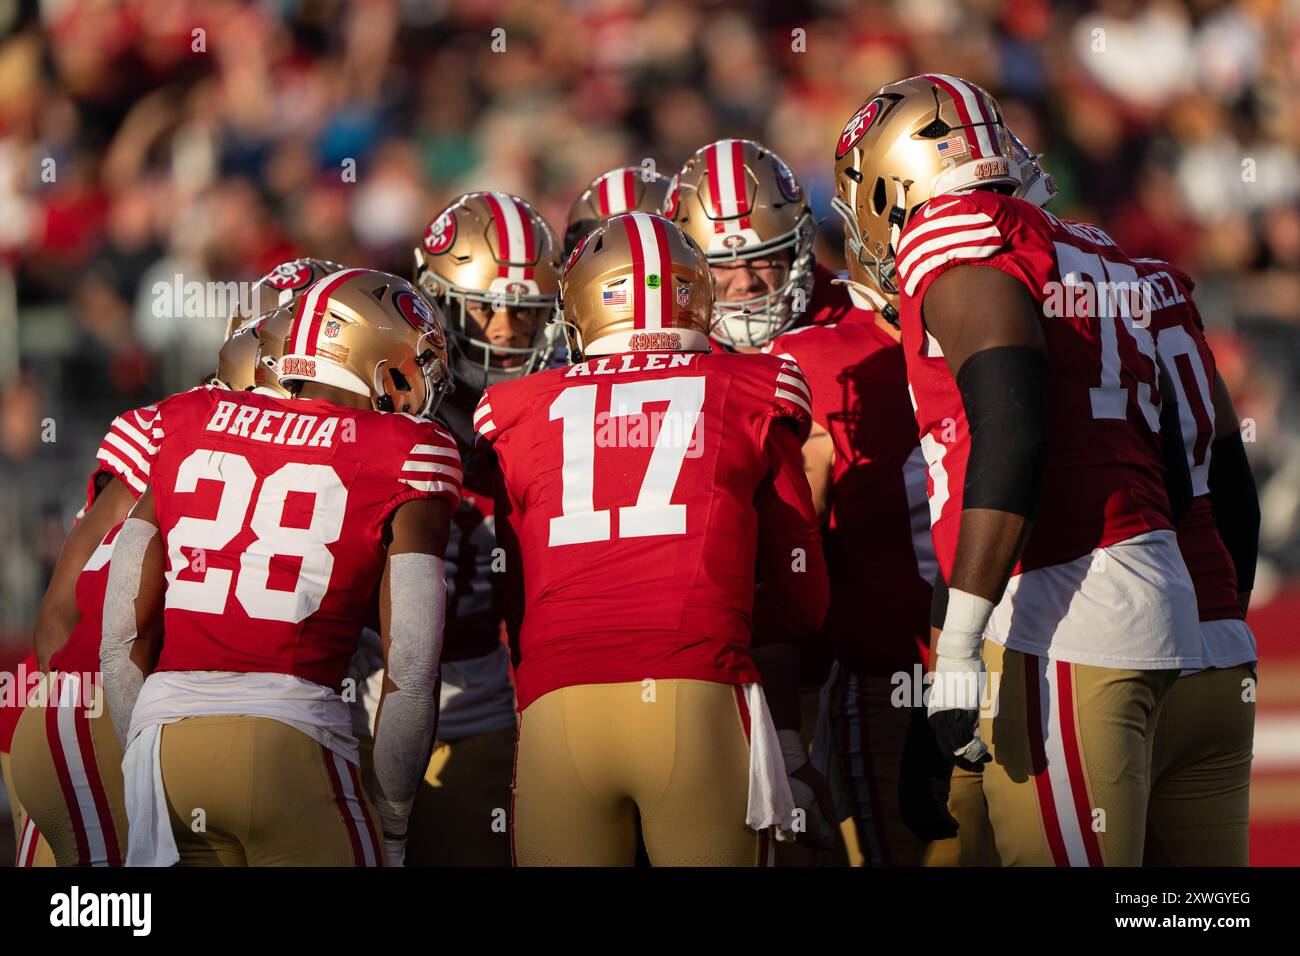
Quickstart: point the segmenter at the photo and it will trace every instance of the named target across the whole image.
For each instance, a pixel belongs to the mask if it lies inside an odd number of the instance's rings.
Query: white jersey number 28
[[[221,551],[247,527],[257,535],[241,553],[234,595],[251,618],[298,623],[319,609],[329,584],[335,558],[327,547],[341,536],[348,492],[331,465],[288,463],[264,479],[249,517],[257,477],[247,459],[237,454],[198,450],[189,455],[178,469],[175,492],[193,493],[201,479],[223,484],[216,515],[212,518],[180,517],[167,536],[168,561],[166,607],[215,614],[224,613],[235,572],[206,566],[208,553]],[[280,524],[286,498],[292,492],[311,494],[316,498],[309,526],[303,528]],[[268,588],[271,560],[276,554],[301,558],[297,581],[292,591]],[[189,567],[203,576],[198,579],[180,579],[179,574]]]

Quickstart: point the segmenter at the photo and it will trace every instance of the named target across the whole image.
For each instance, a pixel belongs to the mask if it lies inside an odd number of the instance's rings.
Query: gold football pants
[[[17,797],[59,866],[120,866],[124,862],[127,830],[121,767],[122,750],[106,708],[102,688],[81,680],[77,674],[42,675],[43,685],[39,702],[32,702],[24,709],[15,730],[8,772],[12,772]],[[19,858],[31,851],[33,834],[20,837]]]
[[[294,728],[273,719],[248,716],[207,716],[186,718],[163,727],[160,759],[168,809],[182,866],[382,866],[383,850],[376,816],[362,787],[359,768]]]
[[[1250,780],[1255,714],[1253,665],[1243,664],[1232,668],[1203,670],[1179,679],[1166,699],[1157,728],[1153,758],[1153,784],[1147,817],[1145,864],[1152,866],[1247,866]]]
[[[993,757],[983,770],[983,789],[999,857],[1007,866],[1137,866],[1142,863],[1148,801],[1152,784],[1152,751],[1162,704],[1178,677],[1178,671],[1141,671],[1070,664],[1025,654],[985,640],[983,653],[997,714],[982,713],[979,730]]]
[[[537,698],[521,715],[514,784],[513,851],[517,866],[630,866],[635,862],[637,810],[649,861],[658,866],[754,866],[768,863],[767,839],[746,825],[749,784],[749,717],[740,687],[707,681],[665,679],[655,681],[568,686]]]

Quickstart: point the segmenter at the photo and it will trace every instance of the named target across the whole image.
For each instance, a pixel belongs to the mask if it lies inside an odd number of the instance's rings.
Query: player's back
[[[409,416],[353,409],[318,400],[294,400],[203,387],[161,402],[153,433],[159,449],[150,482],[166,554],[165,638],[158,670],[201,670],[290,674],[338,690],[363,626],[374,624],[386,550],[384,526],[396,507],[416,497],[458,501],[461,472],[455,442],[441,425]]]
[[[805,439],[809,426],[809,390],[796,365],[772,356],[656,351],[608,355],[489,388],[474,418],[480,439],[494,447],[503,472],[511,526],[522,550],[525,599],[519,680],[519,707],[559,686],[659,678],[688,678],[740,684],[758,679],[748,653],[759,527],[754,497],[770,471],[765,449],[772,422],[787,418]]]
[[[991,265],[1019,280],[1034,301],[1046,345],[1050,438],[1034,531],[1024,551],[1018,570],[1058,564],[1143,533],[1171,528],[1163,476],[1155,348],[1150,331],[1131,314],[1138,271],[1133,261],[1098,227],[1059,218],[1023,200],[984,191],[942,195],[924,205],[910,220],[899,241],[897,268],[901,297],[900,317],[923,448],[930,465],[936,548],[946,575],[955,547],[969,447],[969,434],[959,391],[937,343],[924,327],[920,313],[926,290],[947,269],[973,263]]]

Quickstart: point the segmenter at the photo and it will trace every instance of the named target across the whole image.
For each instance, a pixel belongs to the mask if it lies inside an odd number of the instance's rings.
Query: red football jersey
[[[749,655],[756,568],[785,601],[799,602],[806,593],[824,597],[825,581],[816,521],[793,435],[791,466],[803,488],[786,489],[780,504],[766,505],[773,422],[787,421],[804,441],[810,428],[810,390],[795,364],[771,356],[719,353],[631,352],[592,358],[571,368],[545,371],[488,388],[474,416],[478,435],[496,452],[504,483],[508,520],[521,552],[524,602],[517,690],[519,710],[553,689],[576,684],[683,678],[741,684],[760,679]],[[804,548],[808,583],[780,579],[782,567],[791,579],[792,546]],[[784,520],[788,534],[771,533]],[[767,561],[760,539],[776,558]],[[498,535],[505,530],[498,510]]]
[[[446,499],[454,508],[460,496],[461,468],[455,441],[442,425],[411,416],[352,409],[317,400],[292,400],[201,387],[160,403],[153,433],[159,451],[153,467],[152,489],[166,556],[165,638],[157,670],[205,670],[291,674],[339,690],[362,628],[376,624],[378,591],[387,552],[382,539],[387,519],[398,506],[411,499]]]
[[[70,673],[98,675],[103,605],[113,541],[120,527],[120,523],[110,530],[85,564],[76,581],[75,596],[79,618],[67,641],[50,659],[50,669]],[[97,452],[97,465],[90,478],[83,515],[93,505],[100,476],[106,474],[119,479],[135,498],[139,498],[150,480],[151,465],[158,450],[151,437],[157,406],[150,405],[123,414],[114,419]]]
[[[1159,430],[1159,395],[1154,343],[1149,329],[1127,318],[1128,301],[1111,297],[1112,283],[1134,284],[1137,266],[1096,226],[1063,220],[1027,202],[985,191],[937,196],[913,215],[900,237],[896,260],[904,348],[923,451],[929,466],[930,511],[936,551],[945,580],[951,573],[959,530],[970,438],[960,392],[939,348],[922,323],[922,304],[930,283],[953,266],[977,264],[995,267],[1020,280],[1038,305],[1046,345],[1050,436],[1039,506],[1033,530],[1015,573],[1072,561],[1097,549],[1149,531],[1171,529]]]
[[[1164,261],[1138,258],[1134,262],[1144,291],[1140,301],[1150,317],[1150,330],[1163,363],[1172,378],[1178,396],[1180,421],[1192,484],[1193,502],[1177,526],[1178,544],[1196,591],[1199,616],[1202,621],[1241,619],[1234,565],[1215,524],[1209,497],[1208,476],[1215,424],[1212,391],[1216,373],[1215,359],[1205,339],[1202,321],[1191,295],[1193,283],[1184,273]]]
[[[801,328],[778,337],[764,350],[797,363],[812,388],[812,419],[829,433],[833,447],[833,468],[824,544],[830,582],[830,605],[825,626],[839,660],[860,674],[887,676],[923,661],[923,648],[928,648],[931,586],[936,570],[925,492],[925,468],[907,389],[906,367],[901,346],[874,322],[874,313],[855,311],[843,322]]]

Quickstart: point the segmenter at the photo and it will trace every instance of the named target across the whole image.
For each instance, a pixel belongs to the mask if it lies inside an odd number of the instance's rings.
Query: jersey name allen
[[[565,377],[578,377],[592,375],[610,374],[662,370],[689,367],[702,352],[684,353],[658,352],[641,354],[624,353],[618,357],[619,361],[613,364],[613,356],[599,358],[576,364],[566,371]]]
[[[321,416],[261,408],[229,401],[219,401],[206,426],[206,430],[222,432],[235,436],[262,442],[293,446],[333,447],[340,419],[336,416]]]

